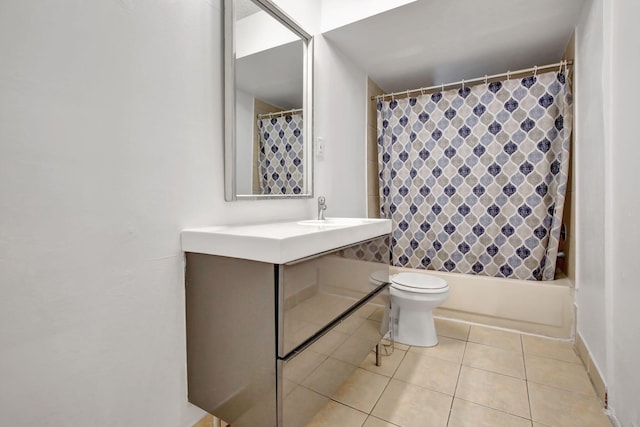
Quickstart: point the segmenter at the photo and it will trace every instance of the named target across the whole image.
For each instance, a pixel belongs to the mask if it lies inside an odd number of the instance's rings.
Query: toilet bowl
[[[412,346],[431,347],[439,344],[432,315],[432,310],[444,302],[449,297],[449,288],[447,282],[442,278],[423,273],[415,273],[403,272],[391,277],[390,295],[391,301],[391,313],[394,341]]]

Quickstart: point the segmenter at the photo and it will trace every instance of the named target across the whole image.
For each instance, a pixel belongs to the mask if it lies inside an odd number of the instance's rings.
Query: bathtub
[[[558,276],[552,281],[528,281],[425,270],[391,267],[390,273],[405,271],[426,273],[441,277],[448,282],[450,289],[450,296],[442,305],[433,312],[436,317],[473,322],[561,339],[573,339],[574,334],[575,316],[573,301],[573,287],[571,282],[566,276]]]

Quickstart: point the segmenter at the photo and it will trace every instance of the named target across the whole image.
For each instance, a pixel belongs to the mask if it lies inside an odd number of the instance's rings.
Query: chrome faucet
[[[325,210],[327,209],[326,200],[324,196],[320,196],[319,198],[318,196],[318,220],[325,220]]]

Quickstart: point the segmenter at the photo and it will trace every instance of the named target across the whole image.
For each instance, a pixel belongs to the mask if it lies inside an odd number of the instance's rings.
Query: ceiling
[[[324,33],[327,40],[363,68],[370,78],[386,92],[399,91],[478,77],[558,62],[561,58],[579,18],[583,5],[589,0],[419,0],[400,7]]]
[[[255,4],[250,0],[236,0],[235,5],[235,19],[238,20],[246,17],[256,13],[262,10],[259,6]]]
[[[235,65],[236,69],[236,86],[241,90],[250,94],[263,101],[284,109],[301,108],[303,100],[303,81],[304,59],[303,42],[299,40],[236,59]]]

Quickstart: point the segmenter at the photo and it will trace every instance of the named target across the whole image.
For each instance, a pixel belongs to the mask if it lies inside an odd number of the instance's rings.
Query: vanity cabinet
[[[314,416],[375,347],[389,326],[381,324],[386,299],[380,297],[390,284],[374,285],[369,278],[372,272],[389,269],[389,241],[387,233],[372,238],[289,261],[278,263],[192,252],[186,252],[186,310],[188,393],[190,402],[237,427],[302,427]]]

